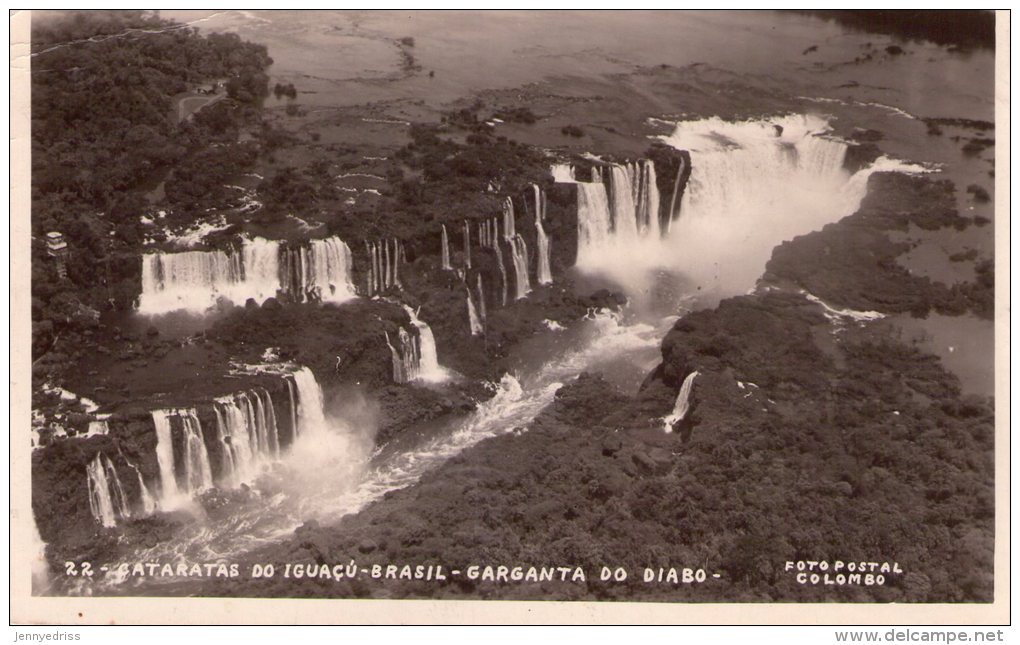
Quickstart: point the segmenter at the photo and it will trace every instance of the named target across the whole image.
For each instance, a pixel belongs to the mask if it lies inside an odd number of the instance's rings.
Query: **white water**
[[[690,150],[691,176],[667,236],[655,236],[650,224],[647,234],[633,239],[629,221],[641,221],[639,200],[632,215],[628,215],[630,197],[616,187],[635,174],[615,167],[608,174],[614,196],[611,204],[601,183],[579,183],[579,242],[577,266],[585,272],[609,277],[633,294],[640,294],[656,271],[666,270],[681,274],[696,285],[724,296],[744,293],[754,285],[775,246],[798,235],[808,233],[854,212],[865,194],[868,176],[880,170],[917,172],[919,167],[883,159],[852,175],[842,168],[847,145],[829,136],[829,122],[818,116],[792,115],[763,120],[729,122],[715,117],[677,123],[673,134],[662,138],[675,148]],[[636,185],[649,185],[650,173]],[[614,229],[614,219],[627,225]],[[649,188],[649,208],[655,198]]]
[[[189,495],[209,489],[213,484],[210,465],[207,451],[204,441],[200,422],[194,409],[179,410],[184,436],[184,477],[186,484],[186,491]]]
[[[400,263],[406,262],[403,244],[395,238],[391,238],[373,242],[366,242],[369,261],[369,265],[367,273],[367,296],[372,296],[392,288],[401,286],[399,274]]]
[[[445,270],[452,270],[452,267],[450,259],[450,254],[448,232],[444,223],[441,228],[441,241],[442,247],[441,251],[442,267]]]
[[[325,418],[323,393],[314,375],[308,367],[301,367],[292,374],[297,393],[297,414],[298,436],[305,437],[313,440],[325,433],[327,424]]]
[[[466,286],[465,290],[466,294],[466,303],[468,315],[470,332],[472,336],[481,335],[484,331],[482,323],[475,306],[470,288]]]
[[[698,371],[692,371],[684,380],[676,400],[672,413],[663,418],[665,432],[673,432],[674,426],[685,418],[690,409],[690,397],[694,382],[699,373]]]
[[[217,422],[217,438],[221,446],[223,482],[227,487],[235,487],[243,483],[249,483],[260,473],[265,464],[279,458],[279,440],[275,413],[269,393],[261,388],[248,392],[242,392],[218,399],[214,403]]]
[[[842,309],[831,306],[817,297],[805,291],[800,292],[810,301],[819,305],[823,308],[823,315],[832,322],[841,323],[848,319],[860,323],[864,323],[885,318],[884,314],[874,311],[861,311],[846,309]]]
[[[349,247],[337,237],[314,240],[295,248],[282,248],[279,242],[257,238],[244,240],[239,250],[190,251],[178,253],[150,253],[142,256],[142,291],[137,311],[147,315],[156,315],[181,310],[202,313],[214,306],[219,298],[223,298],[235,305],[243,305],[249,297],[259,302],[276,295],[281,288],[300,301],[307,301],[311,293],[325,302],[343,302],[356,296],[350,279],[352,262]]]
[[[411,323],[416,329],[418,333],[418,355],[419,363],[415,379],[432,383],[443,382],[449,378],[449,372],[439,364],[436,342],[432,331],[428,324],[418,318],[418,313],[404,304],[404,309],[408,313]]]
[[[305,245],[287,249],[289,260],[286,264],[288,271],[296,273],[283,276],[281,279],[292,295],[300,301],[306,301],[314,297],[324,302],[342,303],[357,296],[352,281],[352,255],[348,246],[336,236],[318,240],[311,240]],[[268,260],[265,273],[269,274]]]
[[[176,508],[188,502],[193,495],[213,487],[210,464],[200,422],[194,409],[182,409],[152,410],[152,415],[157,437],[157,461],[159,465],[162,495],[159,506],[165,510]],[[178,460],[175,454],[172,440],[173,428],[172,419],[177,419],[183,438],[183,453]],[[179,470],[181,476],[179,482],[177,475]]]
[[[477,273],[477,284],[476,286],[477,290],[479,313],[481,321],[484,324],[487,320],[487,308],[483,280],[481,273]]]
[[[125,464],[135,472],[139,489],[139,501],[141,505],[141,509],[143,516],[148,516],[152,514],[156,511],[157,505],[155,499],[145,482],[140,471],[135,464],[125,459]]]
[[[529,262],[527,245],[522,236],[515,232],[515,214],[512,200],[508,197],[504,203],[504,224],[503,228],[504,238],[511,252],[511,258],[514,269],[514,275],[515,301],[524,298],[531,290],[528,268]],[[500,246],[497,241],[496,248]]]
[[[413,336],[401,327],[398,331],[398,341],[399,347],[393,344],[388,334],[384,334],[391,354],[392,368],[392,377],[394,382],[400,384],[407,383],[418,378],[420,367],[420,345],[417,337]]]
[[[553,164],[550,169],[554,182],[561,183],[576,183],[574,168],[571,164]]]
[[[130,512],[124,492],[116,470],[107,456],[100,452],[86,468],[90,507],[92,515],[103,527],[110,528],[116,526],[118,520],[130,517]]]
[[[559,340],[556,352],[526,377],[505,376],[494,386],[495,396],[479,404],[473,413],[440,432],[432,433],[406,449],[374,451],[370,428],[376,423],[362,402],[351,401],[330,415],[308,411],[323,395],[311,372],[304,368],[294,375],[298,384],[302,429],[301,438],[266,477],[255,485],[262,492],[247,505],[235,507],[226,517],[198,519],[173,539],[132,555],[134,561],[229,561],[243,552],[290,537],[296,528],[311,518],[325,524],[357,511],[391,491],[413,484],[425,473],[479,441],[527,426],[552,400],[564,381],[602,361],[656,348],[671,319],[658,328],[643,324],[624,325],[618,315],[597,314]],[[158,585],[173,580],[135,579],[136,584]]]
[[[545,194],[538,185],[532,184],[535,201],[535,223],[537,242],[537,258],[536,273],[538,284],[552,284],[552,278],[550,260],[550,241],[543,227],[543,221],[545,217]]]
[[[176,479],[174,454],[172,440],[172,429],[170,421],[171,410],[153,410],[151,414],[156,432],[157,442],[156,453],[160,473],[161,495],[161,501],[168,505],[178,498],[179,494]]]

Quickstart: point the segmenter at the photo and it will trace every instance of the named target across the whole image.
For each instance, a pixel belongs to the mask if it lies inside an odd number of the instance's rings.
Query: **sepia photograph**
[[[810,620],[795,607],[810,604],[822,623],[906,620],[928,606],[930,623],[976,624],[1009,621],[1009,209],[1009,13],[986,10],[122,10],[11,12],[12,188],[25,203],[11,210],[13,324],[11,390],[12,581],[23,568],[26,593],[15,623],[166,622],[296,622],[298,614],[217,613],[220,601],[275,600],[300,609],[306,600],[385,600],[385,617],[322,614],[322,622],[472,622],[497,601],[526,601],[557,623],[573,611],[647,611],[653,622],[684,622],[711,606],[716,624],[774,620],[757,611],[785,606],[787,623]],[[142,618],[123,607],[150,598],[202,599],[173,616]],[[418,618],[412,600],[450,611]],[[862,618],[824,618],[844,606]]]

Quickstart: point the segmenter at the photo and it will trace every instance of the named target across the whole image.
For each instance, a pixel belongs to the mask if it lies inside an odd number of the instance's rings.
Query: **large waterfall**
[[[212,487],[213,483],[210,464],[200,422],[194,408],[176,409],[152,410],[152,415],[157,437],[157,461],[159,466],[162,492],[160,503],[163,508],[172,508],[193,495]],[[176,420],[182,436],[183,455],[179,457],[175,454],[173,438],[174,420]]]
[[[539,284],[552,284],[552,278],[550,260],[550,241],[544,229],[543,223],[546,205],[545,194],[537,184],[532,185],[535,201],[535,209],[534,213],[537,242],[537,257],[536,276]]]
[[[672,432],[676,424],[685,419],[690,409],[690,397],[695,379],[699,375],[699,371],[692,371],[684,380],[674,405],[673,411],[663,419],[665,432]]]
[[[417,312],[408,306],[403,306],[409,317],[411,324],[417,333],[417,337],[412,339],[412,344],[416,345],[417,366],[411,370],[413,374],[407,380],[419,380],[429,382],[438,382],[446,380],[448,376],[447,370],[440,366],[438,359],[437,348],[433,333],[429,325],[420,319]]]
[[[90,509],[93,517],[106,528],[116,526],[118,519],[130,518],[130,509],[115,467],[106,455],[100,452],[87,467],[87,483],[89,494]]]
[[[346,244],[336,236],[293,247],[261,238],[245,239],[239,249],[145,254],[142,258],[142,289],[138,309],[143,314],[161,314],[178,310],[202,312],[215,305],[218,299],[223,298],[236,305],[243,305],[249,297],[260,302],[282,291],[299,301],[318,300],[333,302],[343,302],[355,296],[351,278],[351,253]]]
[[[648,159],[624,164],[614,164],[593,170],[593,178],[604,180],[578,183],[578,264],[583,266],[597,265],[603,256],[618,249],[632,249],[638,241],[649,240],[656,244],[660,238],[659,196],[654,163]]]
[[[863,197],[870,168],[852,175],[842,168],[847,144],[831,137],[828,122],[821,117],[792,115],[771,119],[734,122],[713,118],[678,123],[665,142],[690,154],[690,175],[679,203],[667,204],[667,216],[659,220],[671,224],[665,236],[654,214],[660,201],[655,185],[655,167],[649,162],[609,166],[593,173],[593,182],[578,183],[578,268],[606,275],[634,294],[646,292],[651,272],[666,271],[684,276],[685,284],[722,296],[743,293],[754,285],[776,244],[821,227],[855,211]],[[687,170],[682,163],[678,177]]]
[[[223,479],[228,485],[235,486],[249,481],[257,475],[262,464],[279,458],[280,444],[275,411],[271,397],[266,390],[260,388],[250,391],[242,392],[216,400],[214,404],[217,421],[217,438],[221,446]]]

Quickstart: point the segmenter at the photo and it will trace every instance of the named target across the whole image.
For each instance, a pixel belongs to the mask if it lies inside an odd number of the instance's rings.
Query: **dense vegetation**
[[[198,30],[160,18],[156,13],[144,11],[88,11],[37,17],[32,27],[32,130],[33,338],[36,352],[46,348],[61,331],[75,332],[107,306],[128,306],[137,291],[138,253],[142,234],[139,221],[147,205],[142,192],[155,186],[172,166],[179,170],[167,182],[169,202],[184,207],[177,216],[188,217],[197,195],[206,194],[225,171],[252,157],[232,149],[241,128],[256,119],[258,102],[267,92],[266,68],[272,63],[264,46],[244,42],[235,34],[199,35]],[[223,81],[226,97],[179,124],[176,100],[203,83]],[[63,233],[70,249],[66,280],[58,278],[41,237],[51,230]],[[202,150],[214,142],[222,147],[203,155]]]

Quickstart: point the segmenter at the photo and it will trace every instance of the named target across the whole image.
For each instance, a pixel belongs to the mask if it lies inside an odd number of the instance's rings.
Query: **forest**
[[[191,162],[213,143],[236,143],[239,127],[256,123],[262,98],[268,94],[267,68],[273,63],[264,46],[242,41],[236,34],[201,34],[194,28],[164,19],[153,11],[81,11],[39,14],[33,18],[31,79],[32,199],[32,309],[34,354],[47,349],[60,332],[77,333],[94,324],[100,311],[112,307],[127,308],[135,296],[141,240],[140,217],[146,214],[145,194],[166,179],[171,168]],[[226,99],[178,124],[176,99],[213,80],[224,84]],[[59,278],[43,241],[46,232],[61,231],[69,247],[66,279]],[[218,147],[217,166],[223,171],[252,158],[251,154],[230,153],[232,146]],[[177,193],[188,197],[206,189],[215,176],[194,172],[205,183],[187,188],[176,182]],[[179,199],[185,208],[195,200]],[[178,216],[189,217],[187,207]]]

